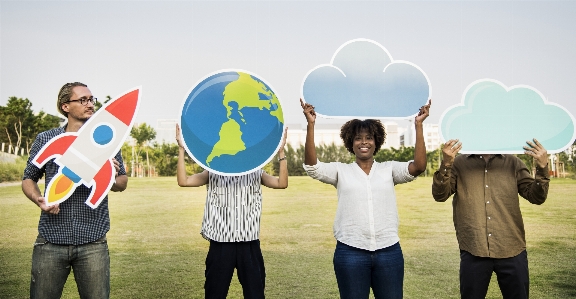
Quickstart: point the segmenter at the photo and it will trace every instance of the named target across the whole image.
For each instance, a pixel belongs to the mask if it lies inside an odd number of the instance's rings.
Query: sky
[[[95,96],[102,100],[108,95],[114,97],[136,86],[142,86],[142,101],[136,122],[145,122],[156,128],[159,119],[179,119],[183,101],[193,86],[207,75],[223,69],[241,69],[256,74],[270,85],[281,101],[287,126],[304,125],[305,121],[299,101],[303,79],[310,70],[321,64],[329,63],[336,50],[347,41],[359,38],[372,39],[386,48],[394,60],[404,60],[418,65],[429,77],[431,88],[432,108],[427,123],[438,123],[444,110],[460,102],[465,88],[477,79],[490,78],[509,86],[522,84],[531,86],[540,92],[550,101],[560,105],[576,116],[576,85],[574,81],[576,37],[576,1],[263,1],[1,1],[0,6],[0,105],[6,105],[10,96],[31,99],[34,110],[58,115],[55,104],[59,89],[64,83],[78,81],[87,84]],[[526,116],[526,121],[538,122],[538,115]],[[318,119],[317,124],[343,121]]]

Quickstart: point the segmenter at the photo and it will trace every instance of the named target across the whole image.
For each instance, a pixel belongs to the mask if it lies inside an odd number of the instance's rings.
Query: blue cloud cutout
[[[498,81],[490,79],[482,79],[474,82],[468,86],[464,92],[461,104],[450,107],[442,115],[440,121],[440,132],[442,140],[459,139],[462,143],[461,153],[497,153],[520,154],[524,153],[523,147],[527,141],[535,138],[547,149],[548,153],[558,153],[564,150],[572,144],[576,138],[574,125],[575,121],[573,116],[563,107],[545,100],[544,96],[537,90],[529,86],[523,85],[517,85],[508,88]]]
[[[430,83],[425,73],[415,64],[405,61],[394,61],[386,49],[381,45],[374,41],[366,39],[356,39],[347,42],[338,49],[331,60],[331,64],[320,65],[309,71],[303,81],[301,90],[302,98],[315,106],[315,111],[321,116],[329,118],[381,118],[404,119],[413,117],[422,105],[425,105],[430,96]]]

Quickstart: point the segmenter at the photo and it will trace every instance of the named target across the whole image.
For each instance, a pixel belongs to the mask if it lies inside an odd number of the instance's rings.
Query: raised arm
[[[191,176],[187,176],[186,172],[185,159],[185,152],[181,138],[180,133],[180,129],[178,124],[176,124],[176,140],[179,147],[179,151],[177,167],[177,182],[180,187],[198,187],[204,185],[208,183],[208,171],[205,170],[201,173],[195,174]]]
[[[547,198],[550,180],[548,170],[548,156],[547,151],[541,143],[534,138],[533,141],[527,141],[527,146],[524,146],[525,154],[532,156],[536,163],[536,171],[534,179],[533,179],[528,170],[522,162],[523,168],[517,172],[518,188],[519,194],[533,204],[543,204]]]
[[[434,199],[439,202],[445,202],[452,194],[456,192],[456,177],[452,170],[452,166],[456,155],[462,147],[462,143],[457,140],[449,140],[444,144],[442,149],[443,159],[439,169],[433,174],[432,194]]]
[[[314,129],[316,114],[314,110],[314,106],[308,103],[304,103],[302,99],[299,100],[303,109],[303,112],[306,118],[307,122],[307,132],[305,144],[305,148],[304,165],[316,165],[317,161],[317,157],[316,153],[314,137]]]
[[[288,177],[287,162],[286,157],[284,152],[284,148],[286,143],[287,133],[287,128],[285,128],[282,143],[278,151],[277,155],[279,162],[279,177],[275,177],[265,173],[263,173],[262,178],[262,184],[267,187],[277,189],[284,189],[288,187]]]
[[[414,119],[416,135],[416,139],[414,153],[414,160],[408,167],[409,173],[413,176],[418,176],[426,170],[427,162],[425,141],[423,135],[423,122],[429,115],[429,111],[431,104],[431,100],[429,100],[428,104],[421,107],[419,113]]]
[[[127,187],[128,179],[127,175],[123,173],[121,175],[120,172],[121,167],[120,163],[122,163],[115,158],[112,159],[116,173],[115,180],[110,190],[114,192],[120,192],[124,191]],[[121,155],[120,158],[121,160]]]

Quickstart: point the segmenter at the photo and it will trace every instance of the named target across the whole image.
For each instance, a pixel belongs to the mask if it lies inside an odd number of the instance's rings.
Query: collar
[[[482,154],[466,154],[466,156],[467,158],[479,156],[484,155]],[[495,157],[499,157],[502,158],[504,157],[503,154],[491,154]]]

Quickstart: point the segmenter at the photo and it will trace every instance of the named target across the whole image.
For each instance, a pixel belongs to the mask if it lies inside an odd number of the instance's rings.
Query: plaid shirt
[[[104,236],[110,228],[110,222],[108,204],[108,199],[107,195],[97,208],[93,209],[84,203],[90,194],[91,189],[81,184],[67,200],[59,204],[60,212],[55,215],[46,213],[42,211],[39,222],[38,229],[40,235],[53,244],[74,245],[78,245],[92,242]],[[58,172],[59,166],[55,163],[53,159],[49,161],[41,168],[35,166],[32,161],[42,147],[53,138],[65,132],[65,128],[61,127],[40,133],[33,144],[26,167],[24,171],[23,180],[30,179],[36,182],[45,174],[45,187]],[[119,175],[126,175],[121,152],[118,152],[114,158],[120,163]]]

